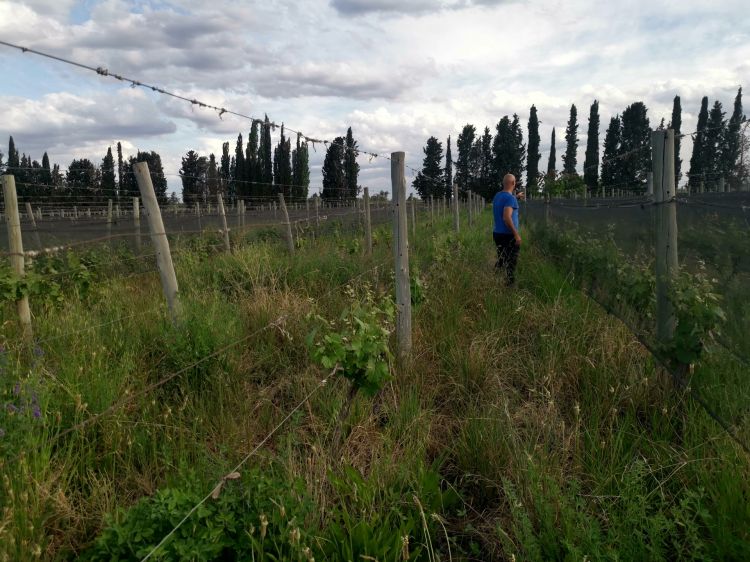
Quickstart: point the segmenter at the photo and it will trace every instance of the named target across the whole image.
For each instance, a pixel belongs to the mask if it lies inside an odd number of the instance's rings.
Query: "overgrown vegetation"
[[[494,276],[487,215],[475,228],[457,235],[449,232],[449,219],[420,226],[410,248],[413,267],[419,270],[420,305],[415,308],[413,362],[397,368],[389,363],[391,265],[390,235],[387,226],[375,232],[375,257],[366,259],[340,236],[320,236],[289,258],[277,239],[255,240],[227,256],[197,245],[175,256],[185,315],[177,329],[165,317],[157,275],[91,283],[85,292],[63,286],[64,298],[46,304],[32,298],[36,337],[42,342],[36,352],[20,347],[11,304],[4,304],[1,369],[0,554],[4,560],[47,559],[137,560],[146,555],[187,512],[223,480],[217,499],[209,498],[155,555],[162,560],[578,560],[742,560],[750,546],[750,474],[747,457],[704,412],[670,384],[627,330],[574,288],[568,266],[553,265],[536,252],[528,236],[521,257],[518,291],[506,291]],[[330,373],[323,361],[346,369],[318,390],[247,463],[238,477],[227,473]],[[724,357],[703,353],[695,369],[708,379]],[[340,419],[352,384],[346,378],[373,391],[354,396],[344,422]],[[141,390],[184,368],[180,375],[140,396]],[[104,415],[70,433],[60,433],[98,413]],[[129,396],[133,399],[110,412],[107,408]],[[339,447],[336,429],[344,424]]]

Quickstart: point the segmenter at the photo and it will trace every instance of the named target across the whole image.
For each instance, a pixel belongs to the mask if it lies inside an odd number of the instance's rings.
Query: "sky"
[[[602,143],[609,119],[637,100],[646,103],[652,128],[670,117],[674,95],[682,97],[683,132],[694,131],[702,96],[721,101],[729,115],[738,86],[750,84],[750,11],[746,0],[630,0],[626,2],[583,0],[285,0],[244,1],[140,0],[0,0],[0,39],[103,68],[208,103],[260,118],[267,114],[271,120],[321,140],[343,136],[350,125],[361,148],[381,155],[404,150],[408,167],[420,168],[427,137],[452,138],[455,159],[455,140],[465,123],[492,130],[503,116],[517,113],[525,130],[531,104],[539,111],[542,156],[539,168],[546,168],[551,130],[557,128],[558,170],[564,147],[564,132],[571,104],[577,105],[579,118],[578,167],[583,168],[589,105],[599,99]],[[109,147],[121,141],[126,156],[142,149],[160,152],[171,191],[181,191],[178,173],[182,156],[189,150],[220,155],[222,143],[229,140],[232,152],[239,132],[246,141],[250,121],[200,108],[76,68],[0,46],[0,151],[7,154],[7,137],[12,134],[18,149],[41,161],[43,151],[64,168],[74,158],[88,158],[99,164]],[[390,189],[390,161],[360,156],[360,184],[375,192]],[[311,189],[320,187],[323,146],[311,151]],[[687,171],[691,146],[689,139],[682,146],[683,172]]]

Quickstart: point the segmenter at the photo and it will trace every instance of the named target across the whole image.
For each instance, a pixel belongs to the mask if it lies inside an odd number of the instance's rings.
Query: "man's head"
[[[508,173],[503,178],[503,191],[510,192],[515,188],[516,180],[515,175]]]

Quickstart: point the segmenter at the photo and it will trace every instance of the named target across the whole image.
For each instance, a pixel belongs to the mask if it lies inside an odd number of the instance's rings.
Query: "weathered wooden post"
[[[221,193],[217,194],[218,211],[222,227],[224,242],[225,250],[231,253],[230,234],[227,222],[223,200]]]
[[[434,199],[432,195],[430,195],[430,212],[431,222],[431,226],[434,226]]]
[[[164,294],[166,298],[172,321],[175,325],[179,321],[180,315],[180,305],[177,280],[171,255],[169,243],[150,175],[147,162],[138,162],[133,165],[133,170],[140,192],[154,247]]]
[[[412,234],[415,245],[416,243],[416,198],[412,198],[411,203],[411,216]]]
[[[648,172],[647,175],[647,193],[646,191],[647,196],[652,197],[653,197],[654,193],[654,173],[652,172]]]
[[[719,179],[718,186],[718,192],[721,193],[725,193],[725,179],[726,178],[722,177]]]
[[[459,233],[459,206],[458,191],[457,184],[453,184],[452,189],[453,206],[454,224],[454,228],[455,232]]]
[[[364,191],[364,210],[365,218],[364,216],[365,228],[366,255],[371,256],[372,254],[372,237],[371,222],[370,205],[369,188],[365,186]]]
[[[399,357],[404,358],[409,354],[412,346],[411,325],[411,297],[410,290],[407,213],[406,205],[405,152],[393,152],[391,156],[391,164],[393,223],[393,243],[395,264],[396,306],[397,316],[396,327]]]
[[[107,235],[108,237],[111,236],[112,231],[113,213],[113,203],[112,199],[108,199],[108,203],[106,213]]]
[[[278,196],[279,204],[283,215],[286,233],[287,243],[288,249],[290,254],[294,254],[294,240],[292,234],[291,225],[288,213],[283,194],[279,192]]]
[[[652,156],[656,210],[656,299],[657,335],[660,342],[664,344],[673,338],[675,326],[675,317],[669,293],[678,270],[677,233],[674,163],[674,129],[652,131],[651,136]]]
[[[30,219],[32,230],[34,236],[34,240],[37,249],[41,250],[42,248],[41,242],[36,222],[36,218],[34,213],[30,202],[26,202],[25,205],[27,215]]]
[[[140,219],[140,202],[138,197],[132,197],[133,213],[133,218],[136,241],[136,247],[138,252],[142,251],[141,250],[142,244],[141,236]]]
[[[6,222],[11,266],[15,274],[20,278],[25,277],[25,262],[19,210],[14,175],[3,175],[1,177],[5,209],[4,215]],[[31,341],[33,336],[28,295],[22,295],[20,299],[16,301],[16,305],[23,338],[27,342]]]
[[[473,208],[475,204],[473,191],[467,191],[467,201],[468,223],[470,227],[473,225],[473,216],[474,212]]]

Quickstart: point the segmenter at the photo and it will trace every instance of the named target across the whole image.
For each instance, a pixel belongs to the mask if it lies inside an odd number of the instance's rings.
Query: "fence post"
[[[112,223],[113,217],[113,203],[112,199],[108,199],[107,214],[107,236],[111,236]]]
[[[649,196],[653,197],[654,193],[654,173],[652,172],[648,172],[647,175],[647,196]]]
[[[473,207],[475,203],[473,191],[468,191],[467,194],[468,199],[467,200],[468,223],[470,227],[473,225],[473,217],[474,211]]]
[[[317,196],[315,196],[314,201],[314,205],[316,221],[316,229],[319,229],[320,223],[319,209],[320,205],[320,198]]]
[[[370,205],[369,188],[365,186],[363,195],[364,201],[365,225],[366,251],[367,255],[370,256],[372,255],[372,237],[371,222]]]
[[[178,286],[166,231],[165,231],[159,206],[154,190],[147,162],[138,162],[133,165],[133,170],[139,189],[151,235],[152,242],[156,252],[157,263],[164,293],[168,306],[173,324],[178,322],[180,315],[180,308]]]
[[[674,129],[652,131],[651,140],[655,198],[657,204],[656,223],[656,309],[657,335],[661,343],[670,341],[674,336],[675,322],[674,311],[668,295],[678,268],[676,211],[674,161]]]
[[[286,233],[288,249],[290,254],[294,254],[294,240],[292,235],[290,219],[288,213],[283,194],[279,193],[278,195],[279,205],[283,214],[284,222],[286,226]]]
[[[32,209],[31,203],[27,202],[26,201],[25,206],[27,214],[30,219],[35,242],[37,249],[41,250],[42,248],[41,242],[39,234],[37,227],[35,214]]]
[[[411,203],[411,216],[412,232],[415,245],[416,243],[416,198],[412,198]]]
[[[22,235],[14,175],[2,175],[0,179],[2,183],[8,239],[11,266],[15,274],[20,278],[25,277],[25,261],[23,249]],[[31,341],[33,336],[28,295],[23,295],[16,303],[20,323],[23,337],[26,341]]]
[[[434,199],[432,195],[430,195],[430,212],[431,222],[431,226],[434,226]]]
[[[138,251],[140,251],[142,246],[141,236],[140,219],[140,203],[138,197],[132,197],[133,205],[133,216],[134,226],[136,237],[136,246]]]
[[[718,188],[718,192],[723,193],[725,192],[725,179],[726,178],[722,177],[719,179]]]
[[[227,252],[231,252],[230,235],[225,212],[225,208],[223,203],[223,199],[221,193],[217,193],[218,210],[222,226],[225,249]]]
[[[452,188],[453,200],[454,230],[459,233],[459,205],[457,184],[453,184]]]
[[[396,323],[399,357],[404,358],[409,354],[412,345],[411,326],[411,294],[410,290],[407,213],[405,200],[406,196],[405,171],[405,152],[393,152],[391,156],[391,168],[393,211],[393,243],[395,264],[397,321]]]

